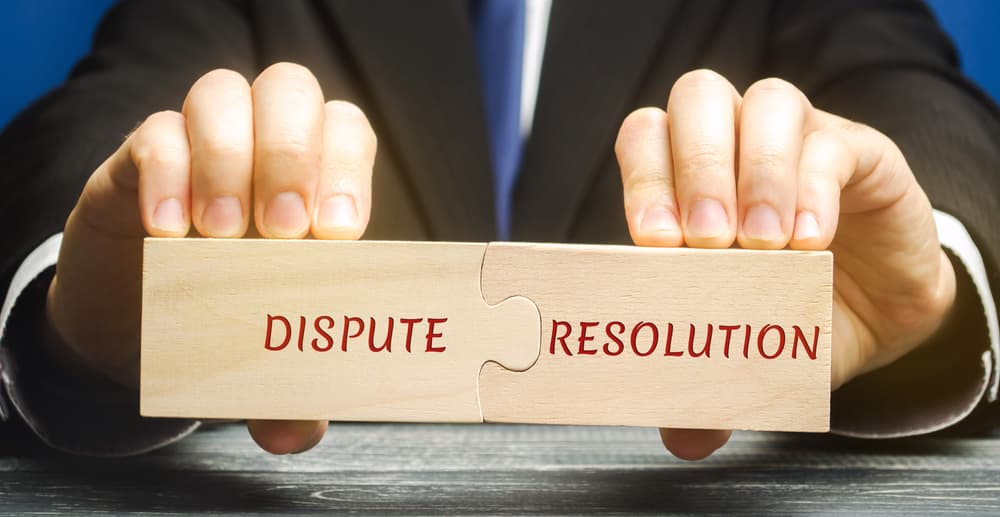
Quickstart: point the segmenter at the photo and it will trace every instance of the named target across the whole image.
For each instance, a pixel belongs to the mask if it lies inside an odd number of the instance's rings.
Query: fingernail
[[[187,229],[187,225],[184,218],[183,207],[179,200],[175,198],[169,198],[159,202],[155,208],[152,218],[152,226],[163,231],[179,233],[186,233]]]
[[[305,233],[309,227],[309,220],[302,196],[296,192],[282,192],[273,197],[265,208],[264,219],[264,226],[269,233],[276,237],[283,238],[296,238]]]
[[[673,232],[678,230],[678,224],[676,218],[672,212],[661,206],[654,206],[649,208],[644,212],[640,223],[639,230],[643,233],[666,232]]]
[[[777,241],[783,238],[779,214],[769,205],[765,204],[759,204],[750,208],[745,215],[743,226],[743,232],[745,236],[755,240],[770,241]]]
[[[728,218],[725,209],[719,201],[712,199],[699,199],[693,204],[689,213],[687,225],[687,233],[693,236],[703,238],[711,238],[725,235],[729,230]]]
[[[793,234],[793,240],[799,240],[814,239],[819,237],[820,231],[817,219],[812,212],[803,210],[798,213],[796,217],[795,226]]]
[[[222,196],[214,199],[206,208],[202,217],[202,225],[209,237],[232,237],[239,236],[243,227],[243,216],[240,200],[233,196]]]
[[[321,206],[318,216],[318,226],[325,228],[354,228],[358,223],[357,208],[353,196],[345,194],[335,194],[327,199]]]

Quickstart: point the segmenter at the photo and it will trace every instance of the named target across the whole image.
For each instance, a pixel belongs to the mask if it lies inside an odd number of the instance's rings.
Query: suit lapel
[[[677,0],[651,0],[620,2],[605,2],[597,0],[555,0],[552,8],[532,133],[526,148],[515,195],[513,237],[520,240],[567,240],[572,222],[583,208],[581,202],[601,166],[610,155],[618,127],[631,106],[653,58],[669,28],[669,22],[677,5]]]
[[[427,2],[404,1],[384,2],[360,1],[331,1],[326,4],[333,14],[344,40],[355,59],[366,90],[376,105],[380,141],[396,151],[409,180],[430,223],[432,238],[446,240],[483,240],[496,235],[487,134],[480,94],[479,76],[466,0]]]

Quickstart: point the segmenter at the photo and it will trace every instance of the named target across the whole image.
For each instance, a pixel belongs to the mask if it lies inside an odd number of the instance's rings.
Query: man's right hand
[[[195,233],[204,237],[239,238],[252,235],[267,238],[357,239],[365,232],[371,208],[371,178],[377,139],[365,115],[354,105],[339,101],[325,102],[319,84],[309,70],[294,64],[278,63],[261,73],[251,86],[240,74],[222,69],[205,74],[190,88],[181,113],[168,111],[151,114],[91,176],[67,222],[56,272],[48,293],[48,317],[59,338],[57,356],[82,365],[128,387],[138,386],[139,331],[141,308],[141,253],[143,237],[184,237]],[[261,447],[275,454],[303,451],[318,443],[326,429],[326,422],[249,421],[250,433]]]

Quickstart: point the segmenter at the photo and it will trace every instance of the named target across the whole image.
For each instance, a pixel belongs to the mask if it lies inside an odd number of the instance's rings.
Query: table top
[[[947,513],[1000,515],[1000,432],[983,438],[922,438],[899,441],[861,441],[824,436],[737,432],[730,444],[706,461],[692,463],[674,459],[662,449],[655,430],[631,428],[482,425],[332,424],[324,444],[301,455],[271,456],[257,449],[241,424],[207,426],[176,445],[138,457],[114,459],[75,458],[23,444],[0,444],[0,514],[33,515],[67,512],[77,515],[135,512],[210,515],[256,513],[294,515],[340,511],[407,514],[484,513],[492,514],[657,512],[700,513],[843,513],[906,514]]]

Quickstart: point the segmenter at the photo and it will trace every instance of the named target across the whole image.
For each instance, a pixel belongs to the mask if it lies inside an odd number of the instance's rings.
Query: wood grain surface
[[[480,273],[486,244],[407,242],[355,242],[228,239],[146,239],[144,251],[141,381],[141,414],[150,416],[210,418],[317,419],[432,422],[482,422],[477,389],[479,372],[486,361],[496,361],[514,370],[529,368],[539,354],[539,314],[532,302],[517,297],[489,307],[480,291]]]
[[[488,364],[481,374],[480,399],[486,421],[602,425],[668,426],[689,428],[800,431],[827,431],[829,422],[832,256],[826,252],[672,249],[645,248],[630,246],[568,246],[556,244],[490,243],[483,266],[483,294],[490,304],[515,295],[532,299],[541,313],[543,343],[537,364],[518,374]],[[799,329],[815,351],[815,357],[808,355],[796,333]]]
[[[131,512],[140,515],[318,515],[336,513],[432,515],[455,514],[554,514],[631,513],[827,515],[1000,515],[1000,436],[974,439],[922,438],[900,441],[858,441],[822,436],[736,432],[731,443],[705,462],[689,463],[671,458],[660,446],[655,430],[634,428],[488,425],[333,424],[326,440],[312,451],[300,455],[270,456],[255,448],[242,425],[223,425],[204,429],[179,443],[146,456],[109,460],[66,457],[29,442],[0,442],[0,515],[112,515]]]
[[[188,239],[147,239],[144,250],[141,391],[141,413],[150,416],[209,418],[324,419],[345,421],[504,422],[802,431],[828,430],[832,286],[832,258],[828,252],[662,249],[623,246],[493,243],[360,242]]]

